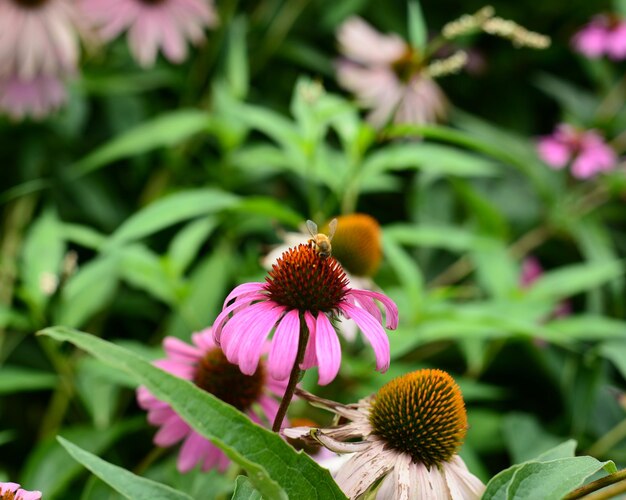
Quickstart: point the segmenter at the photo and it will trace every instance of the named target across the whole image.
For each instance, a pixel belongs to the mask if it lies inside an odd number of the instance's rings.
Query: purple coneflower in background
[[[286,383],[269,378],[263,360],[252,374],[244,375],[237,366],[228,362],[220,348],[215,345],[210,327],[192,336],[193,346],[173,337],[167,337],[163,343],[167,358],[154,362],[156,366],[178,377],[191,381],[197,386],[245,413],[255,422],[261,425],[265,425],[264,419],[271,423],[275,418],[279,404],[272,396],[283,397]],[[183,440],[177,465],[179,472],[187,472],[200,462],[204,471],[215,468],[221,471],[226,469],[229,463],[228,457],[208,440],[196,432],[166,403],[157,399],[144,386],[137,389],[137,397],[139,405],[148,412],[148,422],[161,428],[154,437],[155,444],[162,447],[171,446]]]
[[[1,0],[0,5],[0,75],[4,77],[13,76],[23,80],[29,80],[44,75],[59,75],[73,73],[76,69],[79,52],[79,40],[78,31],[80,24],[76,0]]]
[[[609,171],[615,168],[617,164],[617,155],[598,133],[593,130],[579,130],[567,124],[560,124],[551,135],[540,138],[537,145],[538,153],[542,160],[555,169],[561,169],[571,162],[570,170],[574,177],[584,179],[590,178],[601,172]]]
[[[337,64],[337,75],[339,84],[356,95],[363,106],[372,109],[367,119],[376,127],[382,127],[390,121],[397,123],[414,123],[419,124],[435,122],[444,118],[446,114],[446,100],[442,90],[424,70],[424,62],[419,54],[401,38],[394,34],[384,35],[380,33],[359,17],[351,17],[340,26],[337,36],[340,50],[344,57]]]
[[[0,482],[0,499],[15,500],[40,500],[42,497],[42,492],[38,491],[28,491],[21,488],[19,484],[10,482]]]
[[[335,413],[345,423],[329,428],[296,427],[282,430],[285,436],[292,439],[315,440],[332,451],[352,455],[332,474],[335,480],[349,499],[370,497],[380,500],[421,499],[464,500],[479,499],[486,488],[481,481],[470,472],[458,453],[468,429],[466,411],[460,389],[449,374],[440,370],[423,369],[399,377],[386,384],[374,395],[355,404],[346,405],[323,399],[302,391],[300,395],[314,404]],[[371,491],[380,483],[376,492]]]
[[[269,272],[265,283],[247,283],[237,286],[225,300],[223,310],[213,324],[216,341],[220,343],[228,360],[239,365],[243,373],[250,374],[255,372],[266,339],[274,329],[267,365],[270,375],[279,381],[288,378],[296,360],[301,328],[307,328],[309,336],[301,369],[319,366],[319,384],[329,384],[337,375],[341,361],[341,347],[333,320],[340,314],[353,319],[373,348],[376,359],[376,369],[382,372],[387,370],[390,360],[389,340],[382,326],[383,317],[374,300],[381,302],[385,311],[387,328],[395,329],[398,322],[398,310],[393,301],[381,293],[350,288],[344,271],[334,257],[321,257],[311,244],[301,244],[286,251]]]
[[[98,26],[101,37],[106,40],[111,40],[124,31],[128,31],[128,41],[131,52],[141,66],[148,67],[154,64],[159,47],[169,61],[180,64],[187,56],[187,39],[195,45],[204,40],[204,28],[216,26],[218,19],[212,0],[82,0],[85,15]]]
[[[626,21],[615,15],[597,15],[575,35],[572,40],[572,44],[577,51],[590,58],[598,58],[605,55],[614,60],[621,60],[626,58]]]
[[[52,75],[40,75],[25,81],[15,76],[6,78],[0,77],[0,110],[4,111],[12,118],[18,120],[30,116],[36,119],[40,119],[59,108],[66,100],[66,91],[63,81]]]

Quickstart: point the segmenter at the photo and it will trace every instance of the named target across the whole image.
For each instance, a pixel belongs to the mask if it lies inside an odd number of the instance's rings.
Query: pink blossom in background
[[[528,288],[541,277],[544,273],[543,267],[537,258],[533,256],[529,256],[523,260],[521,271],[520,283],[523,288]],[[559,303],[551,314],[554,317],[562,317],[570,315],[572,311],[570,301],[564,300]]]
[[[40,75],[26,80],[21,79],[15,76],[0,77],[0,112],[7,114],[13,119],[18,120],[28,117],[40,119],[59,108],[66,100],[66,92],[64,82],[52,75]]]
[[[79,29],[82,24],[77,9],[77,2],[73,0],[43,0],[35,1],[13,0],[1,0],[0,5],[0,77],[14,76],[24,81],[38,78],[44,75],[57,75],[76,71],[79,53]]]
[[[0,482],[0,499],[21,500],[40,500],[42,497],[42,492],[38,491],[28,491],[21,488],[19,484],[10,482]]]
[[[326,385],[338,375],[341,362],[341,347],[333,318],[340,314],[354,320],[374,350],[377,371],[387,371],[390,361],[389,341],[382,325],[395,330],[398,322],[398,310],[393,301],[381,293],[350,288],[344,271],[333,257],[323,258],[309,245],[302,244],[286,251],[273,267],[264,283],[245,283],[236,287],[226,298],[222,311],[214,322],[215,339],[221,345],[228,360],[239,365],[244,374],[254,373],[267,337],[274,331],[267,363],[270,375],[277,380],[288,379],[296,359],[301,326],[307,328],[309,335],[302,370],[319,366],[319,384]],[[386,315],[385,322],[376,301],[381,303]]]
[[[582,179],[590,178],[601,172],[613,170],[617,165],[618,158],[615,152],[595,130],[579,130],[567,124],[560,124],[551,135],[542,137],[538,140],[537,151],[542,160],[550,166],[556,169],[561,169],[570,163],[570,169],[573,176]]]
[[[99,27],[99,33],[104,40],[112,40],[126,30],[131,53],[141,66],[148,67],[154,64],[159,50],[173,63],[180,63],[187,58],[187,41],[197,45],[204,40],[204,29],[217,25],[218,19],[212,0],[82,0],[83,13]]]
[[[211,327],[192,336],[193,346],[173,337],[167,337],[163,343],[167,358],[154,362],[156,366],[178,377],[191,381],[196,385],[247,414],[251,420],[265,426],[264,419],[271,423],[275,419],[279,404],[275,397],[282,398],[287,382],[277,381],[268,376],[262,361],[258,370],[249,376],[242,374],[237,366],[227,362],[221,350],[214,342]],[[148,423],[161,427],[154,438],[154,443],[164,448],[183,441],[176,466],[180,472],[188,472],[198,464],[206,471],[214,468],[224,472],[230,462],[227,456],[209,441],[195,431],[166,403],[158,399],[144,387],[138,387],[137,398],[139,406],[148,411]]]
[[[367,119],[376,127],[382,127],[392,119],[396,123],[415,123],[419,124],[435,122],[445,117],[447,105],[445,97],[438,85],[420,69],[415,53],[406,42],[394,34],[386,35],[379,33],[360,17],[351,17],[340,26],[337,35],[340,53],[345,57],[337,62],[337,79],[341,86],[354,93],[363,106],[372,109]]]
[[[573,37],[572,42],[575,49],[582,54],[590,58],[598,58],[605,55],[614,60],[621,60],[626,58],[626,20],[622,19],[616,16],[600,15],[595,17]]]

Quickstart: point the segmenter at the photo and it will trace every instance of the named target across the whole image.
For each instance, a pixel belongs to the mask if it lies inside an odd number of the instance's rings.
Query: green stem
[[[580,487],[574,490],[564,497],[563,500],[573,500],[584,497],[584,496],[613,484],[620,483],[621,488],[614,492],[614,493],[626,491],[626,468],[619,471]],[[610,496],[606,496],[604,491],[601,494],[592,496],[597,500],[606,498],[610,498]]]
[[[288,384],[281,402],[273,424],[272,429],[275,433],[279,431],[283,420],[286,414],[302,372],[300,366],[304,359],[309,337],[309,331],[303,314],[300,314],[300,330],[299,335],[298,350],[294,364],[292,368]]]
[[[595,442],[588,450],[588,454],[592,456],[603,456],[616,444],[626,437],[626,419],[624,419]]]

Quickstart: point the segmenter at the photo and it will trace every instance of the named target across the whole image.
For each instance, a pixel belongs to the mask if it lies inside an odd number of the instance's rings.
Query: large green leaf
[[[147,387],[156,397],[172,406],[177,413],[199,433],[219,447],[234,461],[246,470],[255,488],[268,498],[345,498],[328,473],[307,456],[296,452],[278,436],[253,423],[244,415],[225,403],[187,381],[176,377],[153,366],[148,362],[126,350],[85,333],[62,327],[45,328],[41,333],[61,341],[69,341],[109,364],[129,373],[141,384]]]
[[[580,315],[572,315],[567,317],[556,319],[545,325],[544,332],[549,340],[563,341],[572,340],[626,339],[626,322],[606,317],[586,314]]]
[[[206,112],[198,110],[177,110],[157,117],[145,122],[115,138],[72,165],[70,173],[77,177],[107,165],[115,161],[150,151],[157,148],[175,145],[204,130],[208,130],[209,118]]]
[[[394,224],[384,228],[385,235],[391,238],[400,244],[413,246],[443,248],[451,251],[461,252],[466,251],[479,244],[483,238],[475,235],[469,231],[455,227],[428,225]]]
[[[57,437],[58,441],[73,458],[126,498],[130,500],[191,500],[190,496],[185,493],[176,490],[166,485],[138,476],[123,468],[112,464],[85,450],[62,437]]]
[[[409,36],[409,40],[412,46],[422,51],[426,47],[427,37],[427,27],[425,23],[419,1],[415,0],[408,3],[408,20],[409,24],[408,28]]]
[[[236,480],[235,489],[232,496],[231,500],[262,500],[262,496],[253,486],[248,478],[244,476],[238,476]]]
[[[623,340],[606,342],[599,346],[599,352],[613,363],[617,369],[621,373],[622,377],[626,378],[626,328],[624,328],[622,336]]]
[[[167,273],[163,261],[153,252],[146,247],[140,244],[133,244],[120,250],[120,260],[119,265],[120,277],[129,284],[147,292],[154,297],[168,304],[175,304],[177,297],[177,292],[181,285]]]
[[[239,200],[236,196],[216,189],[205,188],[203,189],[194,189],[178,192],[157,200],[139,211],[125,221],[112,236],[105,246],[106,249],[114,248],[122,244],[142,238],[172,225],[192,218],[217,212],[235,206]]]

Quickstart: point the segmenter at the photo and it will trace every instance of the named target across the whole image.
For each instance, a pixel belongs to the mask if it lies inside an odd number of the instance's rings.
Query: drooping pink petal
[[[209,449],[214,446],[205,438],[194,431],[191,431],[184,441],[181,447],[177,462],[177,468],[180,473],[185,473],[193,469],[197,463],[203,460],[207,456]]]
[[[391,329],[397,328],[399,316],[397,305],[392,300],[382,293],[368,290],[352,290],[352,294],[356,296],[360,300],[365,297],[377,300],[382,304],[385,311],[386,321],[386,328]],[[373,315],[378,319],[378,316],[374,313]],[[365,309],[370,312],[369,308]]]
[[[316,336],[315,343],[316,353],[319,364],[319,385],[326,385],[334,379],[339,371],[341,360],[341,348],[337,334],[326,315],[320,312],[317,317],[316,324]]]
[[[256,371],[262,354],[263,346],[269,334],[286,310],[285,306],[276,306],[270,310],[250,328],[243,339],[240,343],[239,350],[238,362],[241,372],[247,375],[253,375]]]
[[[176,443],[185,437],[190,430],[190,427],[176,414],[166,421],[155,435],[153,439],[154,443],[159,446],[164,447],[170,446]]]
[[[288,378],[292,370],[297,355],[300,329],[299,311],[295,310],[291,310],[285,314],[276,328],[272,341],[267,364],[271,377],[278,380],[283,380]]]
[[[168,357],[176,361],[184,363],[193,363],[202,357],[202,351],[196,347],[189,344],[175,337],[169,336],[164,339],[163,344],[164,349]]]
[[[211,469],[216,469],[222,472],[227,468],[229,463],[229,459],[224,454],[221,450],[213,445],[207,450],[206,457],[203,464],[202,469],[203,471],[207,471]]]
[[[230,315],[235,313],[248,306],[255,301],[262,300],[266,300],[266,296],[254,295],[246,296],[246,300],[239,300],[223,308],[223,309],[217,317],[213,325],[213,336],[218,345],[221,341],[221,336],[224,325],[229,319]]]
[[[265,417],[268,422],[272,424],[278,412],[279,407],[279,403],[274,399],[264,395],[259,399],[259,403],[263,411]],[[286,416],[281,426],[287,423]]]
[[[369,313],[349,303],[345,303],[339,308],[355,321],[361,330],[363,334],[372,346],[376,359],[376,370],[384,372],[388,369],[390,361],[390,350],[388,338],[383,328]]]
[[[306,349],[304,359],[300,367],[303,370],[309,369],[317,365],[318,362],[316,352],[316,321],[313,315],[307,311],[304,315],[306,324],[309,331],[309,340]]]
[[[275,304],[268,301],[255,303],[238,312],[227,322],[222,331],[221,344],[222,349],[231,363],[237,363],[238,356],[238,352],[241,345],[240,339],[246,335],[250,326],[256,323],[274,308]]]
[[[381,34],[361,18],[355,16],[348,19],[340,26],[337,35],[338,40],[341,52],[349,58],[360,63],[373,65],[380,64],[389,64],[403,56],[407,49],[407,45],[401,38],[394,34],[388,35]]]
[[[248,294],[255,294],[260,291],[264,290],[265,283],[261,282],[252,282],[248,283],[244,283],[237,286],[231,291],[224,301],[223,308],[224,308],[233,300],[237,298],[244,298]]]

